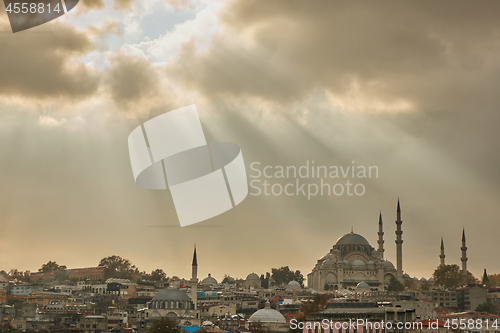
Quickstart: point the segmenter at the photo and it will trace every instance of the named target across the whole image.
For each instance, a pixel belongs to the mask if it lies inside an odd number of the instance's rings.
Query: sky
[[[50,259],[70,268],[94,266],[105,256],[118,255],[130,260],[141,270],[164,269],[168,276],[189,276],[193,246],[197,246],[200,278],[210,274],[220,281],[225,274],[242,279],[252,272],[261,274],[284,265],[308,275],[318,259],[330,250],[338,238],[354,229],[376,247],[379,212],[384,220],[386,258],[395,263],[396,204],[400,198],[403,223],[403,270],[411,276],[429,278],[439,263],[440,238],[444,236],[446,263],[460,265],[461,228],[466,228],[469,270],[478,278],[486,267],[489,274],[500,273],[498,263],[500,224],[499,127],[500,119],[500,26],[498,1],[441,1],[437,2],[253,0],[237,1],[183,0],[81,0],[77,7],[57,20],[13,35],[2,3],[0,8],[0,269],[36,270]],[[302,166],[308,163],[330,167],[377,166],[378,177],[350,180],[365,185],[364,195],[283,196],[249,195],[239,206],[223,214],[189,227],[180,227],[169,191],[144,190],[134,184],[126,140],[132,130],[150,118],[195,103],[208,141],[235,142],[241,147],[250,182],[257,173],[249,166]],[[285,185],[297,179],[272,179],[268,182]],[[324,179],[332,185],[346,179]],[[320,179],[298,179],[310,184]]]

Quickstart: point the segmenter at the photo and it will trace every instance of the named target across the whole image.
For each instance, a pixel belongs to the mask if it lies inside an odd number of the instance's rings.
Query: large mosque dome
[[[178,302],[190,301],[190,299],[188,295],[183,291],[179,289],[173,288],[169,288],[161,290],[153,297],[152,301],[180,301]]]
[[[338,239],[335,245],[335,246],[348,245],[359,245],[370,246],[369,242],[362,236],[358,234],[354,233],[348,233]]]
[[[271,308],[270,309],[270,304],[271,303],[267,302],[265,308],[257,311],[249,318],[248,322],[251,323],[259,322],[260,323],[286,323],[286,321],[283,315],[278,311]]]

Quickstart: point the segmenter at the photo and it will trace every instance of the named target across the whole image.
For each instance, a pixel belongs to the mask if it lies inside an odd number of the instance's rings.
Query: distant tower
[[[463,278],[466,284],[468,283],[467,274],[467,251],[466,242],[465,229],[463,229],[462,241],[462,245],[461,249],[462,253],[461,262],[462,260],[462,270]]]
[[[443,237],[441,237],[441,253],[439,257],[440,257],[440,266],[445,266],[445,259],[444,248],[444,244]]]
[[[194,309],[197,310],[197,286],[198,282],[197,273],[197,260],[196,247],[195,245],[194,251],[192,265],[192,277],[190,283],[191,281],[191,299],[194,305]]]
[[[489,279],[485,268],[484,271],[482,281],[482,285],[487,286],[489,286]]]
[[[397,228],[396,233],[395,231],[397,237],[395,242],[397,246],[397,277],[400,282],[403,278],[402,257],[402,244],[403,242],[402,237],[402,233],[403,233],[401,229],[402,222],[401,217],[401,212],[399,199],[398,198],[397,213],[397,218],[396,222]]]
[[[383,245],[384,243],[383,234],[384,236],[383,228],[383,224],[381,212],[380,211],[379,222],[379,228],[378,237],[379,235],[378,244],[378,251],[380,255],[380,258],[383,259],[384,257],[384,249]]]

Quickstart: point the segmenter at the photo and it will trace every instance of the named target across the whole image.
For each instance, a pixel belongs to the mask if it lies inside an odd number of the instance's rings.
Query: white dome
[[[208,274],[208,277],[204,278],[201,283],[203,285],[210,286],[218,283],[216,279],[212,277],[211,278],[211,274]]]
[[[352,266],[363,266],[365,265],[363,261],[359,260],[355,260],[352,262]]]
[[[357,284],[356,288],[359,289],[368,289],[370,288],[368,284],[365,282],[361,282]]]
[[[288,291],[301,290],[302,288],[300,284],[296,281],[292,280],[287,284],[286,289]]]
[[[270,308],[270,306],[269,302],[267,302],[265,308],[257,311],[249,318],[248,322],[250,323],[254,322],[269,323],[286,323],[286,321],[283,315],[278,311]]]

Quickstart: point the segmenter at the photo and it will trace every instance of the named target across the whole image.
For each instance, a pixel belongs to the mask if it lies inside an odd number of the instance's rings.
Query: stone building
[[[371,288],[382,290],[387,286],[392,277],[397,278],[402,281],[403,277],[402,270],[402,234],[401,225],[402,225],[400,204],[398,199],[396,226],[396,248],[398,268],[397,268],[389,261],[383,259],[384,248],[382,215],[379,219],[378,246],[378,250],[372,247],[368,241],[362,236],[353,232],[346,234],[339,238],[327,254],[318,260],[312,271],[307,277],[308,287],[317,290],[338,290],[344,288],[356,288],[360,283],[364,282]]]

